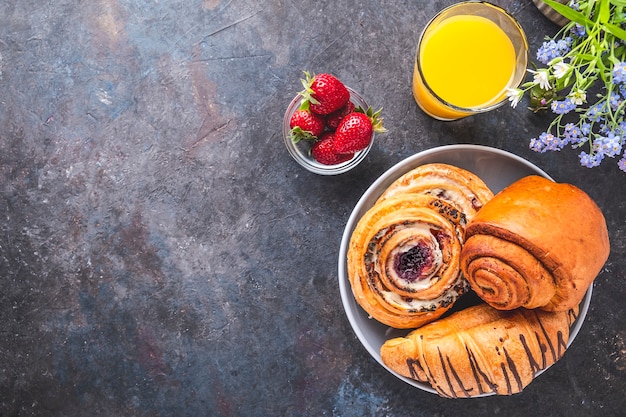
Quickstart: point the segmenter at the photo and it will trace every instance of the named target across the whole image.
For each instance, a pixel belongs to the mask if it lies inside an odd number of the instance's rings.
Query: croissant
[[[407,336],[387,340],[381,347],[381,359],[385,365],[400,375],[430,384],[441,396],[453,398],[482,396],[490,394],[509,395],[520,392],[533,380],[537,373],[549,367],[562,357],[567,347],[570,327],[578,313],[578,307],[563,312],[550,312],[539,310],[520,309],[505,311],[495,309],[484,303],[461,310],[411,332]]]
[[[400,194],[425,194],[432,195],[444,200],[453,205],[463,213],[468,221],[472,219],[481,207],[493,197],[493,193],[479,177],[471,172],[455,166],[441,163],[431,163],[419,166],[406,173],[393,182],[383,193],[379,198],[379,201]]]
[[[560,184],[538,176],[531,176],[520,179],[504,189],[488,202],[468,224],[465,231],[465,241],[461,256],[461,269],[478,296],[497,309],[540,308],[551,311],[565,311],[579,304],[608,257],[610,251],[607,227],[603,214],[591,198],[581,190],[570,184]]]
[[[347,269],[352,291],[357,302],[373,318],[394,328],[414,328],[438,318],[453,305],[457,298],[468,290],[469,286],[460,273],[459,262],[465,218],[458,210],[443,200],[424,194],[401,194],[377,203],[364,214],[357,224],[351,236],[347,256]]]

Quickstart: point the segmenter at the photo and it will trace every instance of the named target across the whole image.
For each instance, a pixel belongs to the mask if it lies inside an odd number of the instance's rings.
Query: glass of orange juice
[[[427,24],[418,41],[413,80],[413,92],[415,100],[422,110],[432,117],[442,120],[453,120],[494,109],[506,101],[507,88],[517,88],[525,78],[528,56],[528,46],[525,34],[519,24],[508,12],[497,6],[486,2],[469,1],[455,4],[441,11]]]

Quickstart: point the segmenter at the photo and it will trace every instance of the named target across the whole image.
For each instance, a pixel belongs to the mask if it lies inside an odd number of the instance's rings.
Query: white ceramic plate
[[[409,331],[394,329],[368,317],[367,313],[358,305],[354,299],[347,274],[347,250],[352,231],[364,213],[370,208],[389,185],[400,176],[414,168],[427,163],[445,163],[465,169],[478,175],[495,194],[516,180],[529,175],[538,175],[553,180],[548,174],[527,160],[503,150],[477,145],[449,145],[426,150],[404,160],[389,169],[371,185],[357,203],[349,219],[343,234],[340,249],[338,267],[340,291],[343,305],[352,327],[361,342],[374,359],[395,376],[409,384],[428,392],[437,393],[431,386],[399,375],[384,365],[380,356],[380,348],[387,339],[406,335]],[[572,326],[568,342],[568,347],[578,334],[588,310],[592,292],[591,286],[580,305],[579,316]],[[462,297],[456,304],[464,302]]]

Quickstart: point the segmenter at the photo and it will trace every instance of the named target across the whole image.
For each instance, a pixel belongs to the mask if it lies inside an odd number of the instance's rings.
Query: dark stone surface
[[[506,106],[487,114],[445,124],[428,118],[416,107],[409,88],[416,37],[428,18],[451,1],[282,1],[62,0],[51,2],[24,0],[0,2],[0,416],[488,416],[623,416],[626,381],[625,245],[626,177],[611,161],[593,170],[580,167],[575,151],[539,155],[528,150],[528,141],[547,127],[548,118]],[[352,331],[342,307],[337,284],[337,257],[343,227],[359,197],[384,170],[418,151],[450,143],[476,143],[508,150],[532,161],[556,179],[580,186],[595,199],[607,217],[613,252],[596,282],[587,322],[565,357],[518,396],[452,401],[416,389],[395,378],[370,358]],[[281,119],[304,70],[334,73],[377,106],[383,106],[388,134],[380,135],[367,159],[351,173],[329,178],[308,173],[293,161],[282,144]],[[499,1],[524,24],[532,50],[557,29],[529,1]]]

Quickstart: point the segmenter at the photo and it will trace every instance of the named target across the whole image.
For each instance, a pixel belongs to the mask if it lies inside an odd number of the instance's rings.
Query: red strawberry
[[[334,132],[326,132],[321,138],[321,139],[314,144],[311,149],[311,154],[315,160],[325,165],[335,165],[349,160],[353,158],[354,154],[345,154],[339,155],[335,153],[333,144],[334,140]]]
[[[342,154],[347,154],[359,151],[367,147],[371,141],[374,132],[383,132],[386,130],[382,125],[382,118],[379,117],[382,109],[374,113],[371,107],[365,113],[359,108],[342,119],[335,133],[334,147],[335,153]]]
[[[300,93],[309,104],[309,108],[312,112],[323,115],[329,114],[341,108],[349,101],[350,93],[344,84],[333,75],[324,73],[311,77],[309,73],[305,71],[305,79],[301,80],[305,90]]]
[[[355,109],[355,105],[349,100],[348,103],[340,109],[326,116],[326,127],[334,132],[336,130],[341,120]]]
[[[322,116],[315,114],[308,110],[297,109],[290,118],[291,137],[294,143],[296,143],[303,139],[308,140],[316,140],[324,132],[325,124],[325,120]]]

